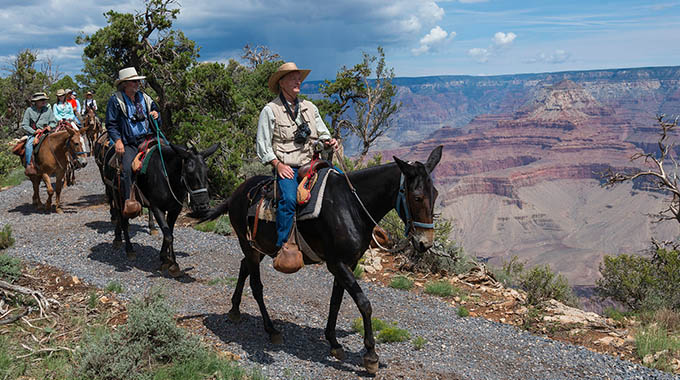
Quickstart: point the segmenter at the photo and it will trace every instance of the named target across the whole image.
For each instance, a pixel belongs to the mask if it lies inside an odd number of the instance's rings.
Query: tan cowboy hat
[[[90,91],[88,91],[87,90],[86,95],[92,95],[94,94]]]
[[[45,92],[37,92],[33,94],[31,100],[33,102],[41,100],[47,100],[49,99]]]
[[[126,81],[135,80],[141,80],[146,78],[145,76],[141,76],[139,75],[134,67],[128,67],[120,70],[118,75],[119,75],[118,79],[114,82],[114,87],[117,87],[119,83]]]
[[[58,91],[57,89],[56,95],[57,97],[66,95],[68,93],[63,89],[59,89]]]
[[[67,88],[66,90],[65,88],[65,93],[68,94],[72,93],[74,91],[72,90]]]
[[[272,93],[278,94],[280,90],[279,81],[282,77],[291,72],[298,71],[301,73],[301,81],[304,81],[305,79],[312,70],[308,70],[298,69],[294,62],[286,62],[279,67],[276,72],[271,75],[268,81],[268,87]]]

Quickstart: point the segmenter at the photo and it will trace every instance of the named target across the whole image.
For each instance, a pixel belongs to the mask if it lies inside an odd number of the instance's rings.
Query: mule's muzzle
[[[78,157],[77,157],[75,161],[75,168],[76,170],[84,168],[87,166],[87,161]]]
[[[426,229],[416,228],[412,235],[411,242],[415,250],[419,252],[424,252],[428,250],[433,246],[434,240],[434,229]]]
[[[199,191],[192,191],[190,194],[190,206],[192,213],[198,216],[204,215],[210,210],[209,199],[209,195],[206,189],[205,191],[197,190]]]

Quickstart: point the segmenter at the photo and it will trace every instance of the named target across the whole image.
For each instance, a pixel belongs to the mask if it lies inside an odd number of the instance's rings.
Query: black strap
[[[39,128],[38,127],[38,123],[40,119],[41,115],[46,111],[42,110],[44,111],[41,111],[36,120],[33,126],[33,127],[36,131],[36,133]],[[44,106],[43,109],[45,108]]]
[[[294,113],[291,109],[289,105],[282,92],[279,95],[279,96],[286,110],[286,111],[293,121],[296,126],[297,126],[297,124],[296,120],[298,115],[299,109],[299,101],[297,97],[294,101],[294,108],[295,106]]]

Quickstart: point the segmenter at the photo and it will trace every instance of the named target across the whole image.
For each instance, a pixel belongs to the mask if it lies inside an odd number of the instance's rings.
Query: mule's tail
[[[216,219],[220,216],[228,212],[231,199],[232,198],[227,198],[227,199],[215,208],[209,211],[199,222],[200,223],[210,220],[212,220]]]

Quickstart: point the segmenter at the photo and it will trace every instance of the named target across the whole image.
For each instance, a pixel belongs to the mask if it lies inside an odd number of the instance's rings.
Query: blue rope
[[[156,120],[152,117],[150,117],[156,129],[158,148],[159,153],[164,174],[166,178],[168,177],[162,153],[161,144],[161,137],[162,135],[164,141],[168,144],[168,141],[161,131],[158,125]]]

